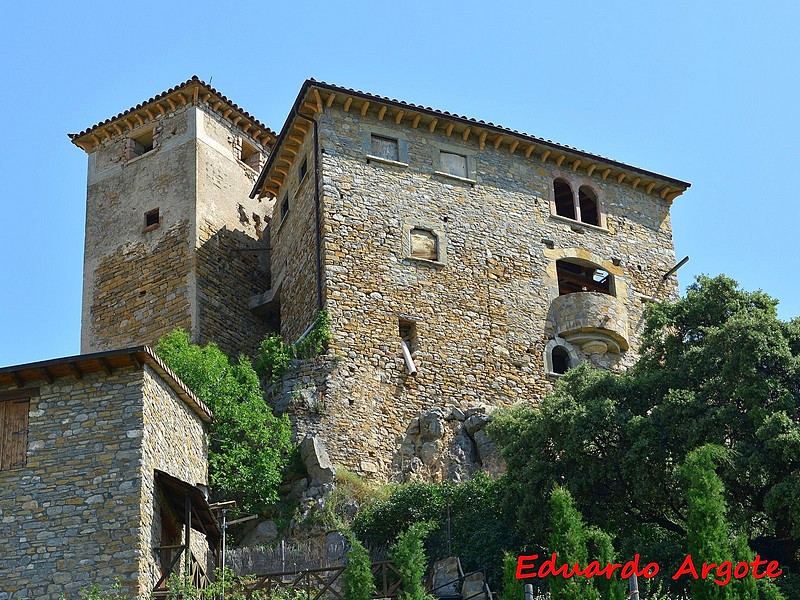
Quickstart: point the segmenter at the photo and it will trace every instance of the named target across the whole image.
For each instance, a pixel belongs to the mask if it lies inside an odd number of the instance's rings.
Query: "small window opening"
[[[579,190],[579,198],[581,217],[581,221],[585,223],[599,226],[599,215],[597,198],[593,190],[587,186],[582,186]]]
[[[399,319],[399,334],[401,342],[401,347],[405,364],[408,374],[415,377],[417,374],[417,368],[412,356],[412,353],[417,349],[418,343],[416,331],[416,324],[412,321]]]
[[[375,135],[371,135],[371,151],[373,156],[395,161],[399,161],[399,147],[397,139]]]
[[[280,211],[281,219],[285,219],[289,212],[290,208],[288,195],[286,195],[281,203]]]
[[[438,261],[439,257],[437,236],[433,232],[429,230],[418,228],[414,228],[410,230],[411,242],[411,257],[434,261]]]
[[[298,182],[302,182],[305,178],[308,170],[307,159],[308,158],[304,158],[299,168],[298,175]]]
[[[160,210],[161,209],[157,208],[146,212],[144,218],[144,232],[150,231],[158,227],[161,223]]]
[[[554,182],[555,203],[557,215],[572,219],[576,219],[574,201],[572,189],[568,183],[557,178]]]
[[[586,291],[593,291],[613,295],[613,276],[606,271],[598,267],[574,263],[562,260],[556,262],[559,291],[560,295]]]
[[[448,152],[442,151],[440,153],[440,167],[443,172],[459,177],[468,178],[467,160],[466,156]]]
[[[240,160],[255,170],[259,169],[261,161],[261,153],[256,147],[245,140],[242,141]]]
[[[134,158],[145,154],[153,150],[155,145],[154,136],[154,129],[150,129],[136,136],[127,138],[125,141],[125,159],[130,160]]]
[[[570,367],[570,357],[568,351],[562,346],[554,346],[551,352],[551,358],[552,372],[558,374],[565,374]]]

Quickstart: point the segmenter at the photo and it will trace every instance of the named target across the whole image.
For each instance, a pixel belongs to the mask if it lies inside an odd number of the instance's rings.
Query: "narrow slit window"
[[[402,352],[404,361],[408,374],[415,377],[417,374],[417,368],[414,360],[412,354],[418,348],[418,343],[415,322],[403,319],[399,319],[399,334]]]
[[[442,151],[440,153],[440,167],[442,172],[459,177],[464,178],[468,178],[467,157],[459,154]]]
[[[288,195],[284,197],[281,203],[280,210],[281,220],[284,220],[287,216],[289,212],[290,208]]]
[[[572,219],[576,219],[574,200],[572,189],[568,183],[557,178],[554,182],[554,191],[556,214],[560,216]]]
[[[599,226],[600,224],[597,198],[593,190],[587,186],[582,186],[579,190],[579,201],[580,205],[581,221],[588,224]]]
[[[298,183],[304,180],[308,171],[307,158],[304,158],[300,165],[298,173]]]
[[[397,139],[375,135],[371,135],[371,152],[373,156],[385,159],[399,162],[399,145]]]
[[[150,231],[158,227],[161,223],[160,210],[161,209],[157,208],[146,212],[144,216],[144,232]]]

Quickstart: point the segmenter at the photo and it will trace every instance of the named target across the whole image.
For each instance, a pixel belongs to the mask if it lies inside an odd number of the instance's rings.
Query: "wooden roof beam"
[[[513,140],[510,145],[509,148],[510,153],[513,155],[519,144],[519,140]]]
[[[312,94],[316,103],[317,112],[322,113],[323,111],[323,104],[318,88],[312,88]]]
[[[529,158],[533,152],[536,146],[533,143],[526,148],[525,153],[525,158]]]
[[[345,112],[349,112],[351,106],[353,101],[353,97],[352,96],[348,96],[344,103],[344,110]]]
[[[479,138],[479,146],[482,151],[485,147],[485,144],[487,136],[488,136],[488,132],[484,130],[480,133]]]
[[[17,387],[20,388],[24,387],[24,382],[18,372],[14,371],[10,372],[11,377]]]
[[[370,103],[369,101],[365,101],[362,105],[360,113],[362,117],[365,116],[370,107]]]
[[[379,121],[383,121],[387,111],[387,106],[384,105],[379,109],[378,116]]]
[[[329,108],[333,105],[334,101],[335,101],[336,95],[335,93],[331,92],[328,96],[326,102],[326,107]]]
[[[504,140],[503,136],[502,135],[498,135],[495,139],[493,145],[495,149],[498,149]]]
[[[434,132],[437,126],[438,122],[438,118],[433,118],[430,122],[428,126],[428,129],[430,133]]]
[[[469,138],[471,131],[471,127],[467,126],[464,130],[462,134],[462,140],[466,142]]]
[[[412,128],[417,129],[421,119],[421,115],[420,114],[416,114],[412,122]]]
[[[546,162],[551,153],[551,150],[548,149],[543,152],[541,156],[541,160],[544,162]]]
[[[601,175],[603,180],[606,180],[610,174],[611,173],[611,169],[609,168],[605,168],[607,169],[604,169]]]
[[[40,373],[45,380],[46,380],[48,384],[52,384],[54,380],[54,379],[47,367],[44,367],[40,368]]]
[[[401,122],[405,113],[404,109],[399,109],[395,116],[395,124],[399,125]]]
[[[452,122],[447,125],[446,130],[446,135],[451,138],[455,123]]]
[[[577,172],[577,171],[580,166],[582,162],[581,159],[577,159],[573,162],[572,166],[572,170],[573,172]]]

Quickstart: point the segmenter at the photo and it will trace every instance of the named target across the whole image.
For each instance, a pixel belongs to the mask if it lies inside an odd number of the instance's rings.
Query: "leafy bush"
[[[161,339],[156,348],[158,355],[214,413],[209,442],[209,475],[215,497],[235,499],[244,510],[256,511],[277,501],[277,488],[281,481],[281,472],[291,448],[289,422],[287,416],[275,417],[264,399],[258,377],[247,358],[241,355],[235,364],[212,343],[202,347],[191,343],[186,332],[179,328]]]
[[[345,600],[371,600],[377,593],[371,569],[371,562],[369,554],[365,547],[360,543],[354,535],[349,534],[350,549],[347,556],[347,563],[343,575]]]
[[[305,337],[292,346],[285,344],[279,334],[274,333],[267,336],[260,345],[255,358],[255,370],[262,377],[273,383],[278,381],[288,369],[292,359],[308,359],[323,353],[331,337],[330,327],[331,323],[329,313],[325,310],[318,313],[311,329]]]

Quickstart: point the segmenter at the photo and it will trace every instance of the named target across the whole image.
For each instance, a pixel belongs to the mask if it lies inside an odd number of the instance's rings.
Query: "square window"
[[[157,228],[161,225],[160,209],[156,208],[145,213],[144,220],[144,225],[143,232],[147,232]]]
[[[444,151],[440,151],[440,168],[442,172],[459,177],[468,178],[467,156]]]
[[[399,162],[399,147],[397,139],[372,134],[371,139],[371,155],[388,160],[397,161]]]
[[[290,208],[288,195],[284,197],[281,203],[280,212],[282,222],[285,219],[289,212]]]
[[[125,159],[129,160],[145,154],[153,150],[155,146],[154,128],[125,139]]]
[[[411,242],[411,257],[434,261],[438,261],[439,257],[438,240],[436,235],[432,231],[419,228],[412,228],[410,232]]]
[[[261,161],[261,154],[255,146],[243,139],[241,151],[240,160],[255,170],[259,169]]]

